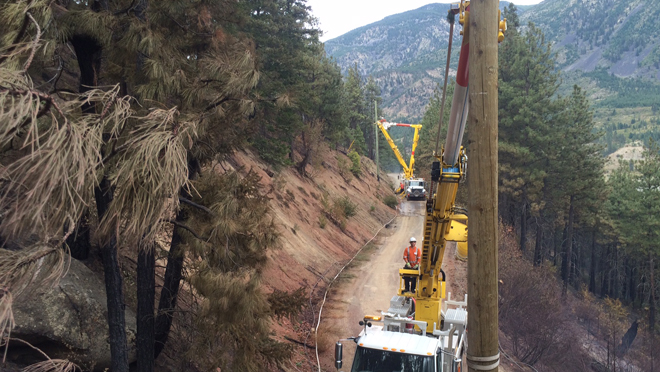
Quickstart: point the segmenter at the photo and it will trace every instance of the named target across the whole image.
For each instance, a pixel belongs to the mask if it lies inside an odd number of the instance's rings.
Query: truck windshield
[[[364,348],[359,346],[356,351],[351,372],[434,372],[434,360],[432,356],[424,356]]]
[[[424,187],[424,182],[422,181],[411,181],[410,185],[412,186],[419,187]]]

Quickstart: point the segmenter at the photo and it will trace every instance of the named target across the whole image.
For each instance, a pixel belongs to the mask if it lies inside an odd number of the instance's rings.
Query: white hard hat
[[[416,239],[413,237],[411,237],[410,240],[410,242],[416,242]]]

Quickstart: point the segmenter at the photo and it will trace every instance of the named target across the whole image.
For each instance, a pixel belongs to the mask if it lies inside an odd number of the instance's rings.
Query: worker
[[[399,187],[398,193],[402,193],[404,190],[404,185],[402,181],[400,184],[400,189]]]
[[[410,246],[405,248],[403,256],[405,263],[404,269],[419,269],[419,265],[421,256],[421,251],[416,245],[416,240],[413,236],[410,239]],[[407,292],[415,292],[416,288],[417,276],[412,276],[404,275],[405,287],[404,293]]]

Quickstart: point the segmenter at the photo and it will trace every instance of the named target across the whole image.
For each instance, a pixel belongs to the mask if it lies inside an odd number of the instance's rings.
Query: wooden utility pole
[[[470,223],[468,239],[469,254],[468,263],[468,344],[467,357],[468,371],[498,371],[499,359],[498,334],[498,206],[497,201],[498,169],[498,151],[497,147],[498,125],[498,0],[471,0],[468,19],[469,37],[469,86],[468,143],[467,148],[470,161],[470,171],[468,175],[468,208],[470,215]]]
[[[374,119],[375,133],[375,138],[376,152],[375,156],[376,160],[376,167],[377,181],[380,181],[379,170],[379,153],[378,138],[379,134],[378,131],[378,127],[376,123],[378,120],[378,118],[377,101],[374,100],[375,115]]]

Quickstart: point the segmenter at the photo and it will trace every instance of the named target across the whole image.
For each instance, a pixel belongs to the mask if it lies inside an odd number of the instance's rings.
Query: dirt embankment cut
[[[318,310],[317,302],[323,295],[328,282],[382,226],[396,216],[396,211],[381,202],[385,197],[394,195],[387,174],[381,174],[381,180],[377,181],[375,164],[367,158],[361,157],[361,176],[357,178],[339,163],[350,164],[348,157],[342,153],[328,149],[320,166],[315,168],[308,165],[308,176],[301,176],[293,167],[276,172],[258,159],[256,155],[249,150],[237,152],[222,166],[233,168],[245,173],[251,169],[261,176],[264,189],[272,198],[268,208],[278,224],[281,235],[281,248],[268,253],[270,261],[264,276],[264,285],[268,292],[275,289],[291,291],[303,287],[310,301],[301,320],[293,325],[285,318],[275,324],[275,332],[283,339],[289,340],[296,348],[296,355],[289,366],[291,371],[311,371],[316,363],[314,350],[296,343],[303,343],[313,347],[315,339],[310,331],[314,327]],[[330,217],[328,212],[338,200],[342,203],[350,202],[355,208],[355,214],[347,218],[344,225]]]

